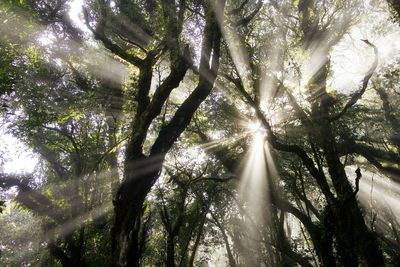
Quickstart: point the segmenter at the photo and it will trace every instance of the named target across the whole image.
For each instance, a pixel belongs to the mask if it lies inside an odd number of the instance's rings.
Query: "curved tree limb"
[[[384,152],[369,146],[353,142],[346,142],[338,146],[339,153],[342,155],[350,154],[352,153],[360,155],[369,161],[373,165],[382,173],[397,181],[400,181],[400,169],[392,166],[386,166],[381,163],[380,159],[394,161],[398,164],[400,160],[396,154],[392,153]]]
[[[161,130],[158,137],[151,148],[151,155],[166,153],[175,141],[189,124],[194,114],[200,105],[208,96],[214,86],[217,77],[219,65],[221,34],[218,24],[216,16],[221,16],[225,2],[220,0],[219,6],[215,10],[216,15],[210,6],[206,12],[206,23],[204,31],[204,36],[202,46],[199,73],[200,78],[197,86],[189,96],[178,109],[172,119]]]
[[[101,41],[105,47],[113,53],[120,57],[122,59],[140,68],[143,64],[143,59],[126,52],[126,51],[116,44],[112,42],[109,38],[107,38],[104,32],[104,14],[102,14],[102,21],[100,21],[97,27],[97,29],[95,29],[90,25],[88,12],[84,7],[83,11],[85,22],[85,23],[88,28],[93,34],[95,38],[96,39]],[[104,9],[102,13],[106,12],[104,11]]]
[[[17,186],[19,190],[16,200],[23,206],[35,213],[49,218],[58,223],[64,222],[64,215],[60,208],[55,205],[49,198],[37,191],[28,186],[21,178],[15,175],[0,173],[0,188],[6,190],[14,186]]]
[[[60,163],[58,158],[56,154],[41,142],[37,142],[36,146],[39,153],[50,165],[54,171],[58,176],[62,178],[66,178],[67,176],[67,169]]]
[[[370,79],[378,65],[378,50],[376,46],[367,40],[361,40],[364,42],[369,46],[373,48],[375,57],[373,63],[364,77],[362,83],[360,90],[356,92],[352,95],[350,99],[339,113],[330,118],[331,122],[336,120],[343,116],[349,108],[351,108],[362,97],[366,90]]]
[[[140,115],[138,114],[136,119],[134,123],[134,131],[131,140],[130,144],[128,146],[129,151],[142,151],[142,145],[143,143],[151,123],[161,112],[163,106],[173,89],[177,88],[183,79],[189,67],[187,60],[190,56],[189,46],[186,46],[184,54],[184,57],[180,57],[175,61],[171,63],[171,72],[162,83],[161,85],[157,87],[153,96],[151,100]]]

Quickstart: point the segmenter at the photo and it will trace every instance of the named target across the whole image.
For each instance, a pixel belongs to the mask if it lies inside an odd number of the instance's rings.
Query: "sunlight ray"
[[[235,67],[240,78],[244,86],[245,90],[247,90],[252,87],[251,71],[250,62],[246,48],[243,43],[238,33],[231,26],[227,25],[225,21],[224,16],[217,16],[217,20],[225,40],[227,43],[228,48]]]
[[[106,214],[112,211],[112,203],[108,202],[90,210],[80,214],[74,218],[71,219],[61,225],[59,225],[47,231],[46,232],[43,237],[44,242],[53,242],[55,237],[59,235],[62,236],[66,236],[76,230],[87,224],[90,221],[94,221],[100,218]]]
[[[120,85],[126,81],[129,73],[129,68],[127,64],[111,56],[106,50],[95,43],[85,42],[80,43],[74,40],[57,38],[55,32],[51,29],[28,20],[19,14],[8,14],[0,11],[0,18],[8,23],[0,23],[0,32],[5,34],[1,38],[7,37],[16,42],[26,44],[27,46],[34,45],[40,47],[44,50],[48,63],[52,64],[56,67],[59,67],[60,59],[64,61],[64,63],[74,61],[84,64],[92,74],[103,79]],[[25,35],[22,35],[18,32],[29,32]],[[32,42],[31,36],[35,37]],[[31,25],[29,28],[24,25]],[[19,31],[14,30],[19,28]]]
[[[362,172],[362,177],[359,183],[359,192],[356,194],[358,199],[366,211],[366,220],[369,220],[370,227],[374,227],[382,233],[387,233],[392,231],[393,224],[399,224],[400,220],[400,202],[399,198],[400,194],[400,184],[376,173],[364,170]],[[349,177],[352,177],[356,168],[355,166],[350,166],[345,169],[349,173]]]
[[[260,130],[260,126],[256,124],[249,127],[253,129],[253,134],[249,137],[252,138],[252,142],[246,155],[242,163],[242,169],[240,177],[240,181],[238,187],[239,198],[243,205],[244,212],[249,215],[252,221],[258,225],[263,226],[266,222],[266,213],[268,209],[266,203],[268,203],[267,177],[268,173],[266,163],[264,148],[265,133]],[[243,241],[243,246],[247,249],[250,254],[259,251],[260,242],[256,241],[260,239],[258,228],[253,226],[245,220],[241,226],[247,237]],[[251,259],[247,258],[248,264],[253,264],[255,259]],[[260,255],[255,256],[259,257]]]

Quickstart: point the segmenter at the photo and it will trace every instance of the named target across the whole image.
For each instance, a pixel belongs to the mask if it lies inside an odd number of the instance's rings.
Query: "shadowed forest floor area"
[[[0,2],[0,266],[125,267],[153,266],[182,267],[206,266],[253,267],[337,266],[358,267],[400,266],[400,4],[396,0],[14,0]]]

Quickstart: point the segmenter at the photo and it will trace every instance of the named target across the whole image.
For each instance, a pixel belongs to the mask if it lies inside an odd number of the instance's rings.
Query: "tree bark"
[[[236,262],[233,256],[232,252],[230,248],[228,237],[225,231],[225,230],[218,220],[218,219],[212,212],[211,214],[214,220],[215,225],[220,229],[225,245],[225,246],[227,253],[230,267],[236,267]]]
[[[112,236],[113,240],[112,244],[113,256],[115,262],[115,266],[138,266],[139,264],[140,255],[138,255],[138,236],[141,224],[141,219],[139,215],[146,196],[161,172],[162,162],[157,162],[157,167],[151,173],[144,175],[135,175],[135,173],[140,173],[140,166],[130,168],[129,175],[119,188],[117,194],[115,202],[115,217],[114,226],[112,230]]]
[[[198,227],[196,238],[195,242],[191,250],[192,250],[192,252],[190,256],[188,265],[189,267],[193,267],[194,265],[194,261],[197,250],[200,244],[206,219],[206,215],[207,213],[206,211],[204,215],[203,215]]]
[[[337,195],[336,200],[331,207],[334,221],[334,234],[337,244],[337,249],[340,263],[345,266],[358,266],[360,259],[364,260],[368,266],[383,266],[384,263],[382,251],[380,250],[375,237],[369,230],[366,225],[362,214],[358,205],[351,185],[345,172],[344,167],[340,161],[339,155],[331,123],[329,119],[330,103],[329,105],[330,98],[326,92],[325,86],[329,68],[329,60],[326,60],[326,66],[323,66],[315,79],[317,81],[316,85],[320,86],[324,89],[318,105],[313,105],[313,120],[318,127],[315,128],[317,136],[315,137],[322,149],[332,183]]]
[[[197,86],[176,112],[170,122],[163,126],[150,151],[150,157],[156,157],[160,160],[153,164],[153,171],[144,175],[139,166],[135,165],[135,161],[149,159],[142,155],[142,145],[151,121],[156,117],[161,109],[161,105],[173,88],[177,87],[183,76],[177,76],[171,69],[171,75],[165,80],[171,83],[170,86],[162,85],[156,90],[152,100],[147,107],[142,109],[141,116],[149,116],[142,118],[137,118],[135,125],[139,126],[134,131],[126,152],[125,177],[119,188],[114,202],[115,218],[112,234],[113,261],[115,266],[138,266],[140,256],[137,252],[138,240],[138,232],[141,224],[139,212],[149,191],[159,176],[165,155],[189,124],[194,113],[210,93],[214,85],[219,66],[219,53],[221,36],[216,18],[216,15],[208,2],[205,7],[206,13],[206,20],[199,71],[199,81]],[[222,9],[217,11],[223,13],[224,1],[220,2]]]

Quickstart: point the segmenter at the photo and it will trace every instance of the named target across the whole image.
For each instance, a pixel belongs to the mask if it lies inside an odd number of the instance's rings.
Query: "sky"
[[[0,131],[1,140],[0,145],[0,154],[1,152],[0,161],[0,172],[21,174],[26,173],[32,173],[39,161],[38,157],[31,151],[21,142],[10,134],[6,132],[4,128],[1,128]]]

